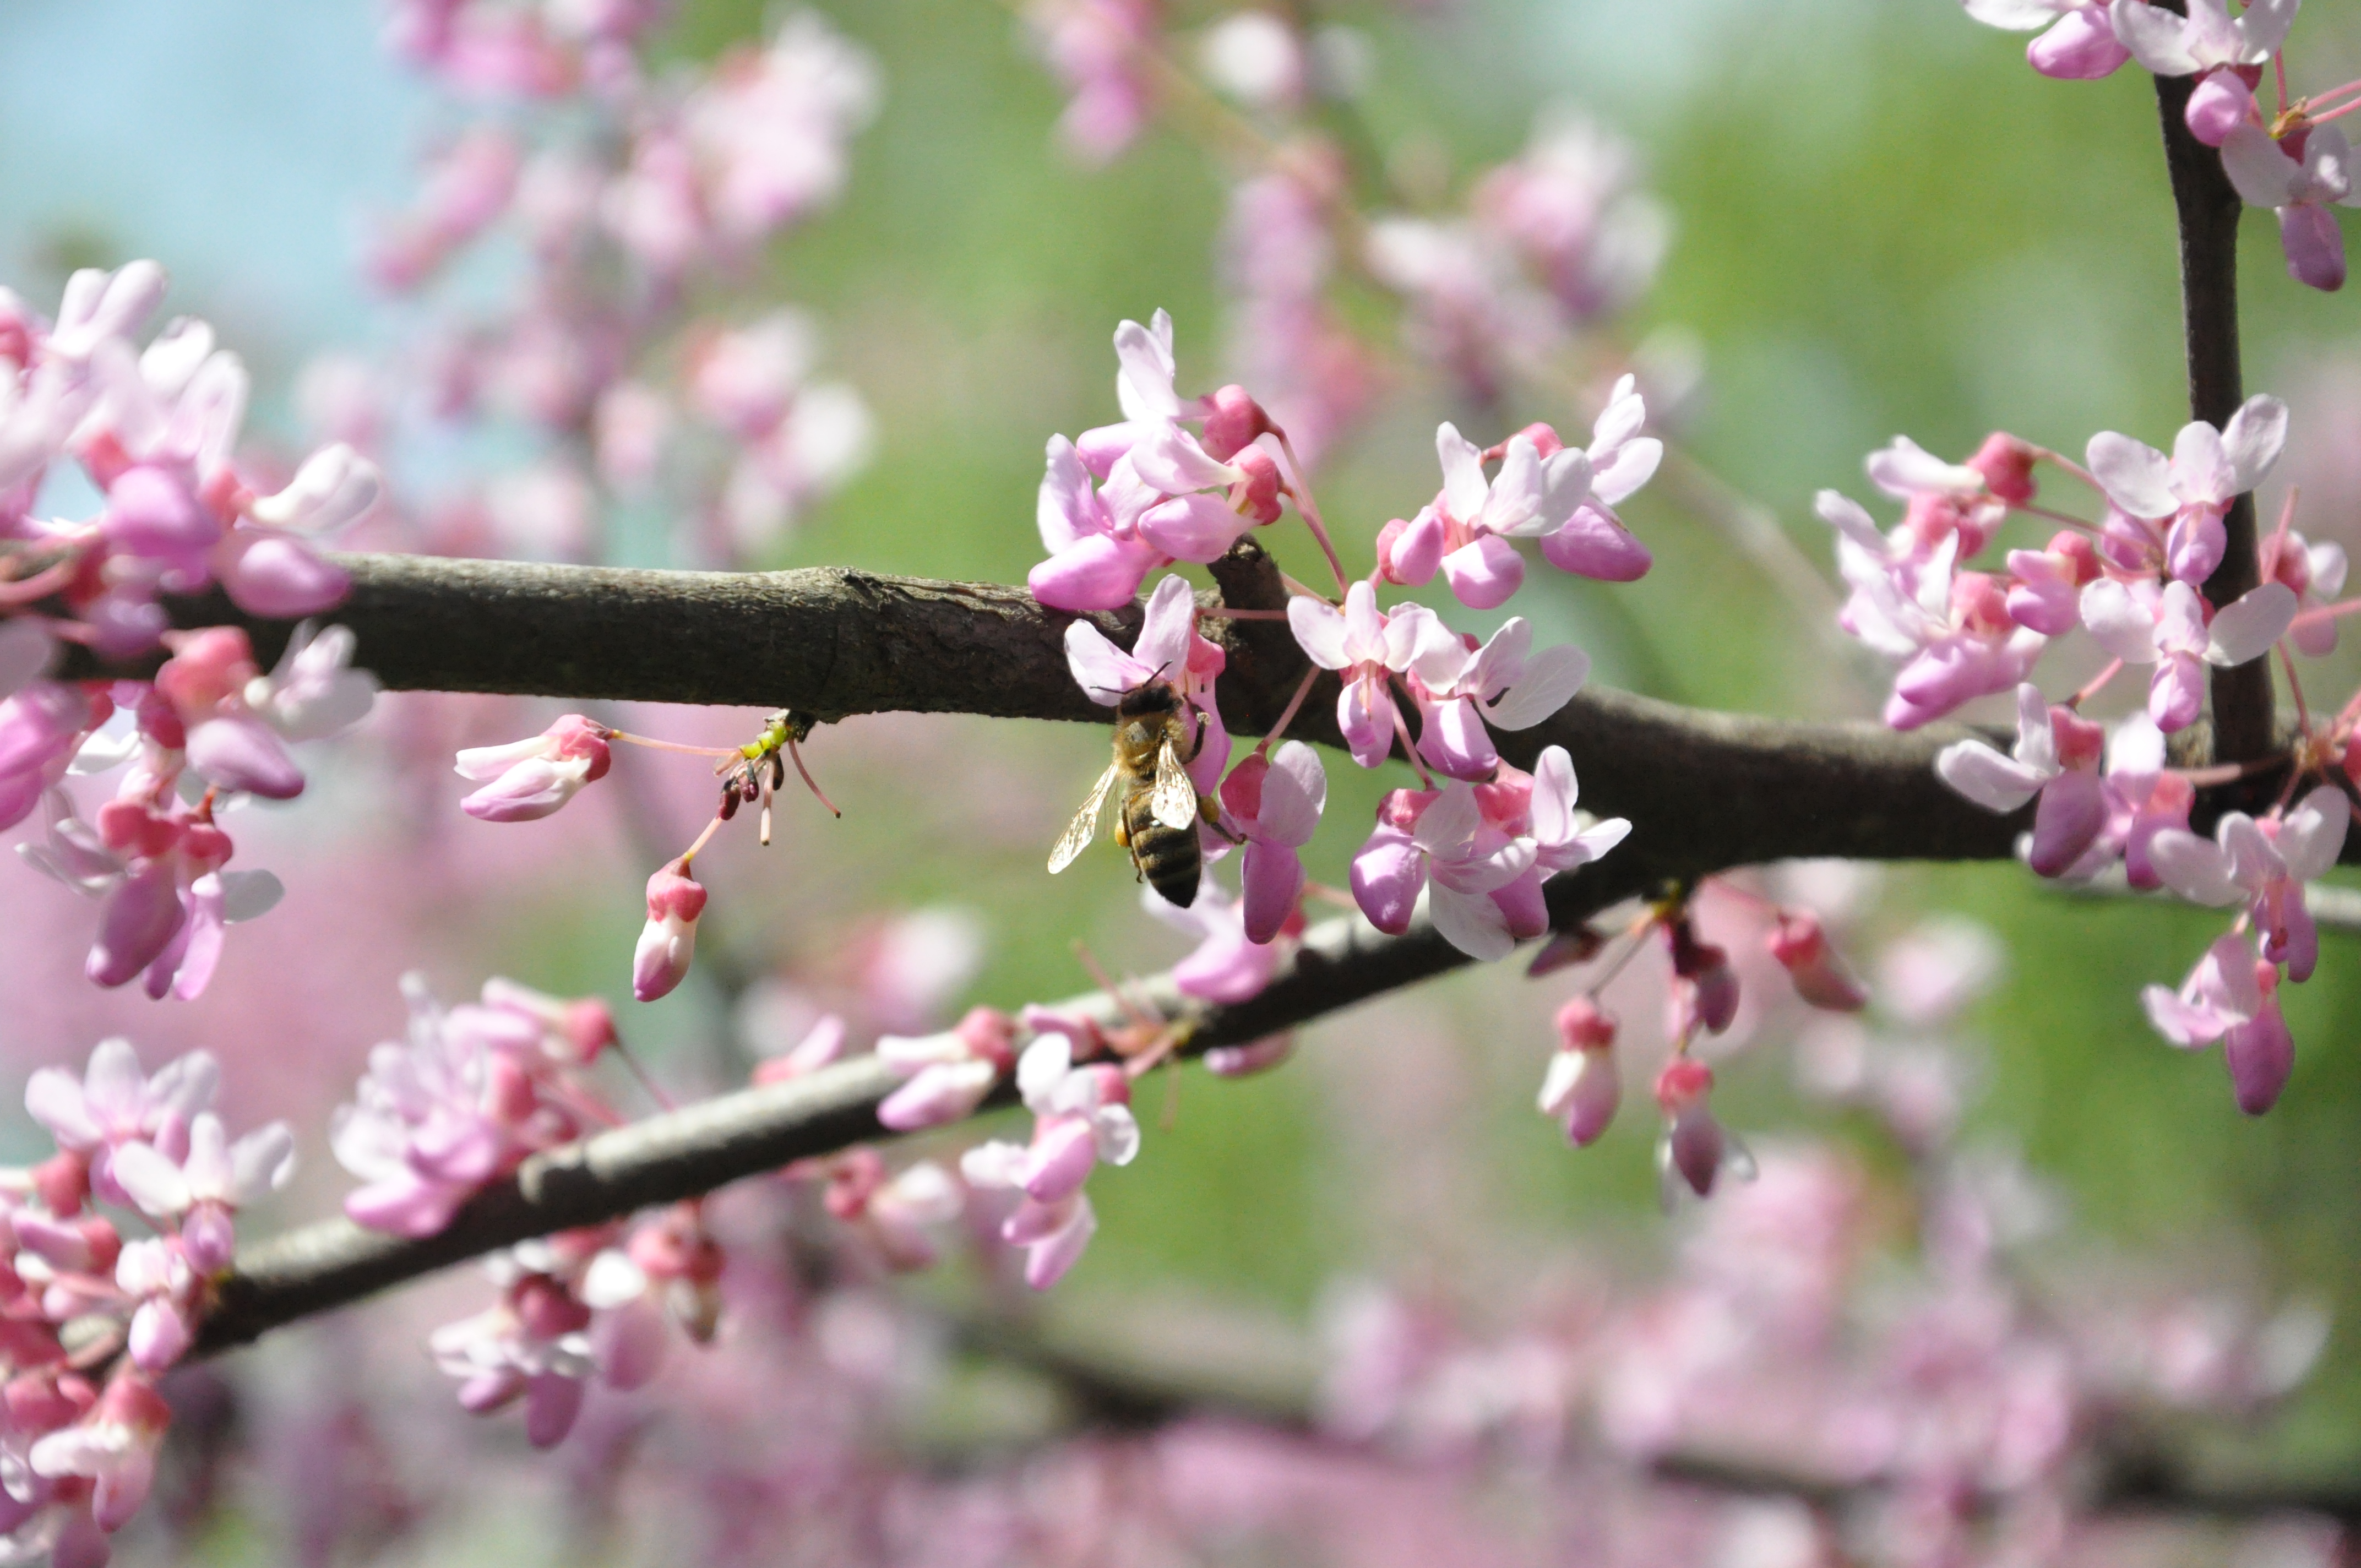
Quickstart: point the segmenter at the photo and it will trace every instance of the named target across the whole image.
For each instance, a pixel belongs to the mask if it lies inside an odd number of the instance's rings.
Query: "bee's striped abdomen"
[[[1202,861],[1202,850],[1194,824],[1180,829],[1170,828],[1154,817],[1150,795],[1143,790],[1127,796],[1123,808],[1132,857],[1138,871],[1159,894],[1175,906],[1187,907],[1192,904],[1199,886]]]

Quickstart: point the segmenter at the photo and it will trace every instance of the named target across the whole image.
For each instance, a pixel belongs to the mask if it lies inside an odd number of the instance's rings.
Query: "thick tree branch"
[[[2227,179],[2218,152],[2198,141],[2186,125],[2185,111],[2196,77],[2154,79],[2179,232],[2190,416],[2223,428],[2244,400],[2236,283],[2237,234],[2245,204]],[[2268,656],[2211,674],[2213,756],[2220,761],[2248,762],[2269,754],[2277,741],[2275,695]],[[2204,585],[2205,598],[2217,609],[2237,598],[2260,582],[2255,504],[2251,493],[2238,497],[2224,519],[2228,544],[2220,565]]]
[[[864,1056],[793,1080],[724,1095],[540,1155],[469,1203],[443,1233],[416,1241],[389,1236],[340,1219],[312,1224],[244,1249],[201,1329],[199,1354],[246,1343],[273,1327],[358,1300],[378,1290],[535,1236],[603,1222],[889,1135],[876,1122],[876,1106],[901,1081],[873,1058]],[[1469,961],[1426,926],[1389,938],[1356,918],[1328,922],[1310,932],[1268,988],[1246,1003],[1218,1006],[1181,996],[1167,973],[1128,984],[1127,997],[1185,1030],[1184,1055],[1256,1040],[1398,987],[1418,982]],[[1554,882],[1548,890],[1553,919],[1568,925],[1642,890],[1644,873],[1636,859],[1619,867],[1613,857]],[[1100,991],[1067,1003],[1112,1027],[1127,1019],[1124,1000]],[[994,1104],[1010,1098],[1005,1081]]]

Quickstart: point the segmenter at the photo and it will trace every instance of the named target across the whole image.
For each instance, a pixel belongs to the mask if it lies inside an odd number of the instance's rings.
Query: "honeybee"
[[[1137,873],[1170,904],[1186,908],[1195,900],[1203,858],[1195,824],[1216,819],[1211,802],[1201,798],[1184,769],[1202,747],[1205,722],[1199,714],[1192,732],[1188,707],[1171,683],[1157,677],[1122,695],[1117,703],[1112,761],[1053,850],[1047,867],[1053,875],[1072,862],[1093,839],[1108,795],[1120,780],[1124,786],[1117,815],[1115,840],[1128,850]]]

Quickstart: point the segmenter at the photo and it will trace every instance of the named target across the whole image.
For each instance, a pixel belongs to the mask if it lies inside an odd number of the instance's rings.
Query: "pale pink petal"
[[[2316,881],[2336,863],[2346,837],[2351,817],[2346,796],[2334,786],[2323,784],[2307,794],[2283,822],[2275,846],[2287,869],[2288,875],[2299,882]]]
[[[1310,661],[1328,670],[1342,670],[1354,662],[1346,644],[1347,628],[1344,615],[1334,608],[1305,596],[1291,596],[1288,602],[1289,624],[1297,641]]]
[[[2275,999],[2252,1021],[2230,1028],[2224,1036],[2225,1061],[2230,1072],[2238,1106],[2247,1115],[2263,1115],[2277,1102],[2294,1065],[2295,1045]]]
[[[1436,444],[1444,479],[1444,499],[1453,517],[1463,522],[1471,522],[1480,514],[1489,490],[1482,472],[1479,449],[1461,436],[1454,425],[1446,422],[1438,428]]]
[[[2097,80],[2112,73],[2131,57],[2131,51],[2119,40],[2103,12],[2092,7],[2070,10],[2049,29],[2028,45],[2027,60],[2036,71],[2053,79],[2077,81]]]
[[[2218,612],[2211,624],[2205,658],[2216,665],[2233,666],[2261,657],[2288,629],[2298,609],[2297,595],[2283,584],[2275,581],[2260,585]]]
[[[1300,846],[1310,839],[1319,822],[1326,801],[1327,784],[1319,754],[1313,748],[1300,741],[1287,741],[1272,754],[1270,768],[1264,779],[1255,837],[1279,845]]]
[[[2319,204],[2301,203],[2282,206],[2278,211],[2282,244],[2290,276],[2305,285],[2326,292],[2339,291],[2347,275],[2341,227],[2334,216]]]
[[[1493,962],[1506,957],[1516,946],[1505,914],[1488,894],[1466,893],[1433,882],[1428,888],[1429,915],[1438,933],[1455,948],[1481,962]]]
[[[1528,663],[1521,676],[1495,702],[1486,704],[1486,718],[1497,728],[1511,730],[1525,729],[1554,715],[1569,703],[1587,679],[1591,663],[1587,653],[1571,644],[1559,644],[1543,649]]]
[[[2254,205],[2272,207],[2285,206],[2295,199],[2303,170],[2262,126],[2248,122],[2233,128],[2219,146],[2224,168],[2241,198]]]
[[[1980,739],[1954,742],[1937,755],[1936,770],[1944,782],[1960,795],[1990,811],[2005,814],[2015,811],[2031,800],[2053,774],[2039,772],[2003,754]]]
[[[2108,16],[2115,35],[2139,63],[2157,75],[2180,76],[2192,73],[2200,67],[2186,40],[2187,19],[2137,0],[2113,0]]]
[[[1078,620],[1069,625],[1063,637],[1070,670],[1078,685],[1100,706],[1115,706],[1124,693],[1137,685],[1146,671],[1130,653],[1115,645],[1091,623]]]
[[[2080,605],[2083,624],[2108,652],[2131,663],[2152,663],[2157,658],[2154,610],[2136,598],[2121,583],[2110,578],[2100,578],[2084,587]]]
[[[1037,600],[1048,608],[1075,613],[1119,609],[1134,601],[1143,578],[1164,560],[1152,545],[1100,534],[1083,538],[1029,570],[1027,586]]]
[[[2185,898],[2211,906],[2224,906],[2245,901],[2248,894],[2233,875],[2230,859],[2216,844],[2184,830],[2168,828],[2156,834],[2148,845],[2149,861],[2165,885]]]
[[[1221,497],[1202,492],[1177,496],[1146,511],[1137,524],[1142,539],[1176,560],[1206,565],[1219,559],[1253,524],[1251,520],[1232,509]]]
[[[1523,560],[1506,540],[1488,534],[1444,556],[1441,568],[1455,597],[1471,609],[1494,609],[1510,599],[1521,586],[1524,574]]]
[[[2086,449],[2087,464],[2111,500],[2126,512],[2140,518],[2161,519],[2178,510],[2179,502],[2170,487],[2170,465],[2165,455],[2130,437],[2112,432],[2103,432],[2092,437]]]

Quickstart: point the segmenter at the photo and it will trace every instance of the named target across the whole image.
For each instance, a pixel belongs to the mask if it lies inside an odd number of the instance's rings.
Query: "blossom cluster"
[[[881,81],[872,58],[808,10],[782,16],[760,48],[737,49],[701,71],[655,70],[650,31],[666,5],[439,0],[400,6],[391,37],[399,54],[459,96],[486,104],[429,155],[413,204],[381,222],[368,261],[382,288],[437,302],[438,324],[421,356],[390,380],[348,360],[323,360],[308,381],[313,417],[360,439],[389,442],[418,411],[440,420],[500,416],[540,435],[541,455],[521,469],[435,503],[416,529],[425,547],[573,557],[597,553],[601,508],[655,503],[693,521],[675,551],[697,561],[739,562],[774,550],[801,510],[861,467],[873,441],[869,412],[849,384],[820,377],[821,334],[810,315],[786,305],[741,321],[702,305],[715,285],[742,279],[768,243],[834,204],[848,180],[851,140],[876,114]],[[432,291],[465,256],[512,243],[527,258],[521,287],[490,313],[472,308],[466,288]]]
[[[2131,60],[2160,77],[2191,80],[2183,119],[2197,141],[2219,150],[2224,171],[2245,203],[2275,210],[2290,274],[2301,283],[2330,292],[2341,288],[2347,273],[2342,235],[2331,206],[2356,203],[2350,144],[2335,120],[2361,106],[2361,81],[2290,101],[2284,47],[2301,0],[2258,0],[2234,16],[2227,0],[2191,0],[2179,8],[2125,0],[1961,0],[1971,17],[2012,31],[2043,29],[2028,47],[2028,60],[2043,75],[2070,80],[2102,79]],[[2272,70],[2277,89],[2276,109],[2267,112],[2256,96],[2266,68]]]
[[[2201,589],[2224,560],[2226,511],[2267,477],[2284,445],[2288,414],[2278,399],[2252,397],[2219,431],[2200,420],[2181,429],[2170,456],[2117,432],[2092,436],[2082,465],[1999,433],[1962,465],[1945,463],[1902,437],[1867,461],[1872,482],[1906,506],[1902,522],[1882,534],[1863,508],[1832,490],[1820,494],[1819,511],[1838,532],[1839,566],[1852,591],[1839,620],[1868,645],[1902,661],[1884,718],[1898,729],[1923,725],[1976,697],[2015,690],[2018,734],[2009,754],[1977,738],[1950,743],[1937,761],[1945,782],[1981,806],[2006,814],[2037,801],[2024,856],[2037,874],[2084,883],[2120,864],[2131,886],[2245,910],[2178,992],[2150,987],[2147,1013],[2169,1041],[2191,1048],[2223,1041],[2241,1108],[2257,1114],[2275,1102],[2292,1066],[2294,1049],[2275,995],[2280,979],[2308,980],[2318,948],[2301,890],[2336,861],[2351,815],[2345,789],[2332,778],[2297,798],[2293,787],[2259,818],[2240,810],[2223,815],[2209,843],[2189,831],[2202,772],[2169,765],[2169,739],[2199,718],[2210,670],[2267,656],[2333,652],[2346,561],[2341,546],[2311,543],[2292,529],[2293,499],[2262,550],[2266,581],[2217,609]],[[2029,677],[2051,640],[2084,630],[2111,661],[2092,683],[2056,704]],[[2109,729],[2081,710],[2117,673],[2136,665],[2149,671],[2146,709]],[[2047,461],[2093,493],[2101,516],[2092,523],[2037,503],[2036,466]],[[2010,549],[1998,575],[1971,568],[2015,515],[2065,524],[2042,549]],[[2341,761],[2352,718],[2305,730],[2296,771],[2348,779]]]
[[[59,1568],[102,1568],[110,1556],[109,1536],[130,1520],[147,1499],[171,1414],[157,1381],[189,1353],[215,1282],[232,1263],[236,1213],[286,1183],[293,1172],[294,1137],[278,1122],[232,1141],[213,1105],[221,1075],[215,1059],[200,1050],[148,1075],[130,1043],[116,1037],[96,1046],[81,1078],[54,1067],[36,1070],[26,1086],[27,1110],[54,1137],[58,1152],[35,1166],[0,1172],[0,1355],[5,1355],[8,1394],[0,1446],[0,1549],[18,1562],[47,1552]],[[116,1214],[137,1217],[131,1236]]]
[[[249,386],[246,368],[201,320],[177,318],[143,345],[138,340],[167,288],[161,268],[146,261],[73,274],[53,322],[0,290],[0,828],[44,811],[46,839],[19,847],[32,866],[106,904],[85,972],[110,988],[143,976],[149,995],[192,998],[205,989],[220,953],[225,923],[262,914],[279,896],[269,872],[225,871],[235,847],[218,815],[248,797],[285,801],[306,783],[287,744],[332,735],[368,713],[376,684],[349,667],[355,641],[348,630],[304,625],[267,674],[243,629],[173,630],[163,599],[217,587],[247,614],[291,620],[326,612],[345,597],[348,578],[316,545],[376,504],[378,472],[346,444],[325,445],[272,485],[267,465],[242,465],[236,453]],[[103,510],[80,521],[42,515],[49,483],[72,464],[101,495]],[[166,655],[148,679],[56,678],[70,649],[104,667]],[[84,819],[64,780],[121,769],[114,795]]]

